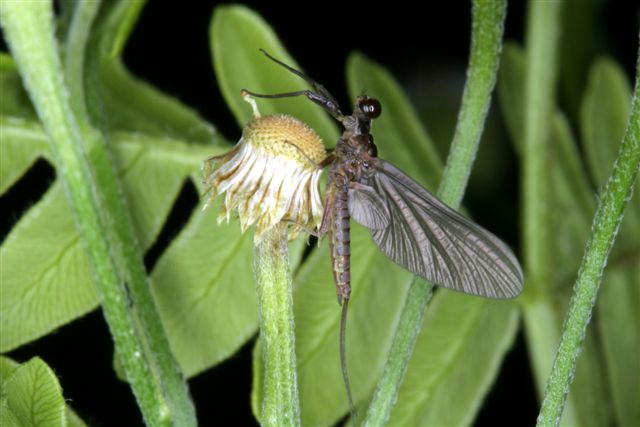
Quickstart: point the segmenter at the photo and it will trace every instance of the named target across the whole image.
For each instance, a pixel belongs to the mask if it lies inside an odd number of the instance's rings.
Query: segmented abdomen
[[[350,218],[348,204],[348,193],[347,189],[339,188],[335,193],[335,201],[334,210],[331,223],[331,244],[334,277],[336,284],[338,301],[341,305],[345,299],[349,299],[351,290],[350,285]]]

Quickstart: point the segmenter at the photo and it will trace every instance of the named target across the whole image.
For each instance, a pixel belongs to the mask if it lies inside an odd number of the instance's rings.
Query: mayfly
[[[322,107],[343,126],[343,132],[334,149],[318,167],[330,166],[322,221],[315,234],[320,237],[328,234],[338,302],[342,307],[340,334],[340,352],[342,369],[351,412],[354,412],[346,369],[344,346],[347,305],[350,297],[350,218],[370,230],[374,242],[387,257],[411,272],[437,285],[468,294],[492,298],[514,298],[523,289],[523,275],[520,265],[511,250],[494,235],[450,208],[392,164],[377,157],[377,149],[370,131],[372,120],[380,116],[382,109],[380,101],[365,95],[357,96],[352,115],[343,115],[335,98],[318,82],[261,50],[268,58],[306,81],[314,89],[275,94],[258,94],[244,90],[249,95],[260,98],[279,98],[303,96]]]

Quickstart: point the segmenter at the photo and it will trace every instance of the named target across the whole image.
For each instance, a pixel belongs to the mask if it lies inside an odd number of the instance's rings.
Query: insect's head
[[[354,115],[361,115],[371,120],[379,117],[382,111],[382,107],[380,102],[376,99],[370,97],[366,95],[361,95],[356,98],[356,101],[354,111]]]
[[[356,98],[353,114],[350,116],[345,116],[342,121],[345,128],[356,134],[367,134],[370,132],[371,124],[371,120],[380,116],[382,110],[381,103],[376,99],[365,95],[361,95]]]

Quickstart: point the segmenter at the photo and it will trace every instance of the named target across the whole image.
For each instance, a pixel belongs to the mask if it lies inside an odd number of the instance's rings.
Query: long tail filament
[[[346,333],[346,324],[347,316],[348,298],[344,298],[342,302],[340,326],[340,334],[339,339],[341,368],[349,406],[350,415],[354,426],[357,414],[353,402],[347,369],[346,350],[346,341],[345,337]]]

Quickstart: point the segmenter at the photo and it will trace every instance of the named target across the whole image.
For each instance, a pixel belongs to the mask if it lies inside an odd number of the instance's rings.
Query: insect
[[[328,235],[338,302],[342,307],[340,334],[340,350],[343,375],[352,414],[353,406],[346,369],[344,342],[347,307],[351,292],[350,277],[350,218],[369,229],[374,242],[387,257],[411,272],[439,286],[473,295],[494,298],[513,298],[521,292],[523,287],[523,274],[518,261],[510,249],[494,235],[450,208],[396,167],[377,156],[377,149],[371,131],[372,120],[380,116],[382,107],[379,101],[366,95],[357,96],[352,115],[343,115],[334,97],[318,82],[261,50],[268,58],[306,81],[314,89],[275,94],[257,94],[244,90],[252,96],[262,98],[279,98],[303,96],[322,107],[343,126],[343,132],[334,149],[318,167],[329,166],[328,179],[323,216],[316,234],[320,237]]]

